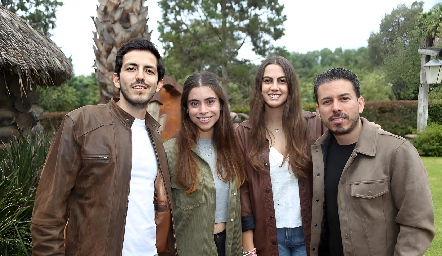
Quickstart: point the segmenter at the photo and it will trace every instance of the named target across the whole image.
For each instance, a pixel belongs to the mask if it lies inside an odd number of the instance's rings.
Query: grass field
[[[436,234],[431,246],[425,255],[426,256],[438,256],[442,255],[442,157],[422,157],[423,162],[428,172],[433,201],[434,209],[435,222]]]

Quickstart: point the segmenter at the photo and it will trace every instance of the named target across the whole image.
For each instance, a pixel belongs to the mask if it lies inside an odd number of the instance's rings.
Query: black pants
[[[226,229],[223,230],[223,231],[216,234],[214,234],[214,240],[217,248],[218,256],[225,256],[225,252],[226,236]]]

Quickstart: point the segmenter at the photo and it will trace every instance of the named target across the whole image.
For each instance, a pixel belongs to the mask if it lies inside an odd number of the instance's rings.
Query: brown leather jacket
[[[247,177],[247,182],[242,185],[241,190],[241,201],[243,225],[243,231],[254,229],[253,240],[259,256],[278,256],[278,251],[277,236],[275,214],[270,174],[269,155],[269,147],[262,148],[260,160],[266,168],[267,172],[260,173],[253,169],[251,165],[247,165],[246,169]],[[298,180],[301,209],[302,223],[307,253],[309,252],[311,229],[310,231],[312,198],[312,177],[310,172],[307,177]],[[321,120],[317,117],[315,113],[304,111],[303,114],[307,121],[307,126],[308,132],[307,136],[308,144],[306,148],[306,152],[310,150],[310,145],[314,143],[316,139],[320,137],[325,129],[322,125]],[[236,130],[246,160],[246,152],[251,151],[251,140],[250,133],[251,127],[249,122],[245,120]]]
[[[31,230],[33,245],[33,255],[121,255],[128,202],[130,174],[132,165],[131,128],[134,117],[122,110],[113,100],[104,105],[82,107],[67,114],[54,139],[47,157],[37,190],[31,225]],[[176,249],[173,229],[170,178],[162,142],[157,131],[159,124],[146,112],[145,124],[157,156],[158,174],[155,189],[157,233],[157,245],[168,243],[169,254],[175,254]],[[157,219],[163,219],[159,223]]]

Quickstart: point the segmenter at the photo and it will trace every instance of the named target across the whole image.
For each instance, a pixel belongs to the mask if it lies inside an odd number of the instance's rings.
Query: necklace
[[[266,132],[269,140],[269,148],[273,146],[274,145],[276,141],[276,137],[275,136],[271,131],[266,128]],[[278,130],[279,132],[279,129]]]
[[[202,139],[198,139],[197,146],[199,153],[203,156],[207,157],[211,157],[214,153],[214,148],[212,144],[212,140]]]

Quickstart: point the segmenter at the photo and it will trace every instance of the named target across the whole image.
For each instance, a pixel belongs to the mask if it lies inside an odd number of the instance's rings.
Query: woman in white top
[[[298,80],[294,69],[290,62],[281,56],[267,58],[258,69],[251,98],[249,120],[240,124],[236,130],[241,145],[246,166],[247,180],[241,188],[242,223],[243,229],[243,251],[249,255],[270,256],[283,256],[306,255],[309,250],[311,214],[311,172],[312,166],[310,154],[310,146],[323,132],[320,119],[312,112],[302,111],[301,107]]]

